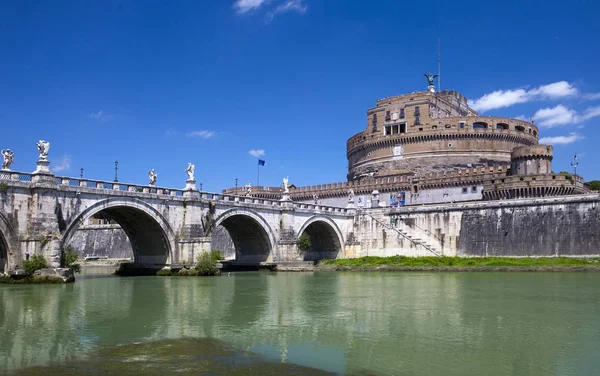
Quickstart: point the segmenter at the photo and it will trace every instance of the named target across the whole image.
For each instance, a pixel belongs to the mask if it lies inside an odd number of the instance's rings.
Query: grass
[[[520,258],[510,257],[435,257],[431,256],[417,257],[398,256],[382,257],[367,256],[360,258],[329,260],[321,260],[317,265],[323,267],[336,267],[340,269],[372,269],[389,267],[402,268],[440,268],[444,269],[461,268],[557,268],[595,267],[600,268],[600,258],[581,258],[559,257]]]

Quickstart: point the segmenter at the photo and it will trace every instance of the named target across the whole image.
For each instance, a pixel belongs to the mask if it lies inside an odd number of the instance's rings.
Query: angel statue
[[[38,149],[40,153],[39,157],[41,161],[46,161],[47,159],[50,146],[50,143],[43,140],[39,140],[37,144]]]
[[[313,194],[314,205],[315,204],[316,206],[319,202],[319,196],[317,194]]]
[[[252,187],[251,183],[249,183],[245,185],[244,188],[246,192],[246,196],[251,196],[252,191]]]
[[[348,202],[353,202],[354,200],[354,193],[353,189],[350,189],[348,192]]]
[[[428,82],[429,87],[430,86],[434,86],[434,79],[439,76],[436,73],[435,75],[430,73],[427,73],[423,75],[427,78]]]
[[[2,150],[1,153],[4,159],[2,165],[2,170],[10,170],[10,167],[13,162],[14,158],[14,152],[13,152],[9,149],[5,150]]]
[[[283,182],[284,192],[282,193],[289,193],[289,186],[288,188],[289,177],[285,177],[284,179],[283,177]]]
[[[188,176],[188,180],[191,181],[195,180],[194,175],[195,167],[196,166],[191,163],[188,163],[188,167],[186,168],[186,172]]]
[[[148,172],[149,180],[149,184],[150,186],[154,186],[156,182],[158,175],[156,174],[154,169],[153,169]]]

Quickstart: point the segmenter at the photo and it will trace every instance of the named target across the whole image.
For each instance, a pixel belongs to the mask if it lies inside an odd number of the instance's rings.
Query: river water
[[[236,273],[219,277],[115,277],[106,275],[107,269],[86,269],[73,285],[0,285],[0,371],[18,375],[135,374],[164,374],[305,375],[338,374],[361,375],[530,375],[600,374],[600,273],[282,273],[260,272]]]

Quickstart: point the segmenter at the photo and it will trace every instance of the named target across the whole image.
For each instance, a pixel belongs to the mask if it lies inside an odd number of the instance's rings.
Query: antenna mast
[[[440,51],[440,39],[438,36],[438,91],[441,91],[441,86],[440,69],[441,64]]]

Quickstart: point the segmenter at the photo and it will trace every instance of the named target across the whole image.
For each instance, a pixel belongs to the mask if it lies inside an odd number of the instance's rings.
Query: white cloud
[[[71,156],[65,154],[59,158],[58,161],[55,166],[51,169],[57,172],[69,170],[71,166]]]
[[[534,116],[537,125],[550,128],[550,127],[573,124],[578,124],[595,117],[600,116],[600,106],[590,107],[586,109],[582,114],[561,104],[560,104],[552,108],[544,108],[537,111]]]
[[[107,114],[102,110],[100,110],[100,111],[96,113],[92,113],[89,115],[92,119],[104,122],[107,122],[113,119],[113,117],[111,114]]]
[[[534,116],[534,119],[538,125],[545,127],[551,127],[561,125],[571,124],[576,123],[577,113],[573,110],[568,108],[561,104],[551,108],[544,108],[537,111]]]
[[[294,11],[301,14],[305,14],[308,8],[303,2],[303,0],[287,0],[282,4],[278,5],[274,10],[270,11],[265,15],[265,19],[267,23],[271,22],[276,15],[288,12]]]
[[[515,116],[514,119],[522,120],[524,121],[528,121],[531,119],[529,119],[524,115],[517,115],[519,116]]]
[[[474,109],[482,112],[493,109],[508,107],[516,104],[545,99],[555,99],[578,95],[578,90],[572,85],[565,81],[560,81],[554,83],[540,86],[531,90],[527,90],[522,88],[510,90],[498,90],[483,96],[473,101],[470,106]]]
[[[236,0],[236,1],[233,6],[237,13],[242,14],[246,13],[255,9],[257,9],[270,0]]]
[[[585,138],[581,135],[577,133],[570,133],[569,136],[565,136],[545,137],[541,138],[539,141],[540,144],[570,144],[579,140],[583,139]]]
[[[578,94],[578,90],[566,81],[561,81],[541,86],[528,92],[532,95],[538,95],[543,97],[554,98],[560,98],[569,96],[573,96]]]
[[[259,157],[261,157],[265,155],[265,150],[261,149],[253,149],[249,151],[249,153],[250,155],[258,158]]]
[[[204,130],[200,130],[202,131],[195,131],[187,133],[187,137],[190,138],[198,138],[207,139],[212,137],[215,136],[216,132],[212,131]]]

